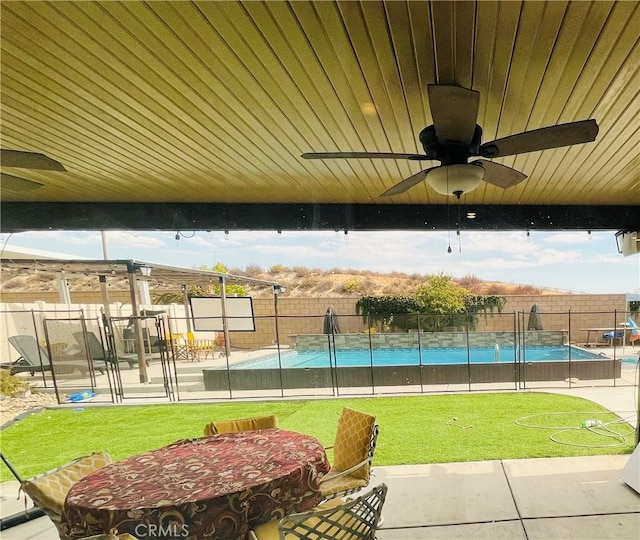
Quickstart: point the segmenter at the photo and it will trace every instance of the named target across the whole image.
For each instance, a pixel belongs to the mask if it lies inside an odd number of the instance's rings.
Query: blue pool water
[[[448,348],[399,349],[375,349],[370,353],[369,349],[357,349],[337,350],[330,360],[328,350],[312,351],[281,351],[280,360],[282,368],[309,368],[337,366],[342,367],[375,366],[450,364],[483,363],[492,363],[496,361],[496,347],[450,347]],[[527,347],[521,354],[521,361],[565,361],[569,359],[569,346],[539,346],[537,347]],[[278,368],[280,364],[277,353],[260,359],[233,365],[232,369],[247,369]],[[601,355],[573,347],[571,347],[571,360],[602,359]],[[516,362],[513,346],[499,349],[499,362]]]

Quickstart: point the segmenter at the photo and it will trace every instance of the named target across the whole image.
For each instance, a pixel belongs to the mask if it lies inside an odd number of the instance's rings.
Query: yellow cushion
[[[79,540],[138,540],[137,538],[127,533],[119,534],[118,535],[117,530],[113,529],[108,534],[104,534],[86,537]]]
[[[334,468],[338,471],[344,471],[362,462],[367,458],[371,439],[375,424],[375,417],[368,414],[345,407],[339,420],[334,448]],[[369,479],[369,467],[364,467],[350,474],[356,478]]]
[[[213,422],[206,425],[204,432],[205,436],[210,436],[225,433],[232,433],[244,431],[250,431],[263,429],[276,428],[278,427],[278,421],[277,416],[272,415],[270,416],[258,417],[236,420]]]
[[[266,523],[259,525],[253,529],[254,535],[260,540],[279,540],[279,535],[278,526],[279,520],[273,520]],[[308,512],[312,512],[335,507],[344,503],[344,499],[336,498],[319,505]],[[311,517],[310,520],[315,520],[316,524],[320,519],[316,517]],[[284,538],[298,538],[297,536],[293,536],[289,534]]]
[[[368,485],[368,479],[357,477],[352,474],[341,476],[334,478],[332,477],[338,472],[333,467],[322,479],[320,487],[323,497],[328,498],[337,493],[352,493]]]
[[[97,452],[87,456],[79,458],[58,468],[27,480],[22,483],[22,488],[30,497],[36,505],[46,510],[48,515],[53,518],[52,513],[61,516],[66,495],[74,484],[86,475],[111,463],[111,457],[106,452]]]

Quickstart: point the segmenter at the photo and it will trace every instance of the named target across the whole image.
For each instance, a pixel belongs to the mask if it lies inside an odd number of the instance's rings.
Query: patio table
[[[591,328],[584,328],[580,331],[586,331],[587,333],[586,345],[587,347],[591,346],[590,336],[592,332],[597,334],[593,346],[597,346],[600,344],[597,336],[608,332],[612,332],[614,337],[616,332],[621,332],[622,334],[621,338],[614,338],[609,341],[611,342],[615,339],[622,339],[622,343],[623,345],[626,341],[627,326],[626,323],[620,323],[618,328],[609,327]]]
[[[323,445],[312,436],[279,429],[265,429],[178,441],[168,446],[116,462],[83,478],[72,487],[66,498],[62,520],[70,539],[76,539],[107,532],[113,528],[140,538],[235,539],[245,538],[250,528],[292,512],[308,510],[320,503],[319,479],[330,467]]]

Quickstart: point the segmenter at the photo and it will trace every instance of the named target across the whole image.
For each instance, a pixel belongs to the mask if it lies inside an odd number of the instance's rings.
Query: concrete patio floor
[[[383,512],[384,521],[377,535],[379,540],[448,539],[498,540],[502,539],[557,540],[637,540],[640,527],[640,496],[620,479],[620,473],[629,459],[628,455],[552,458],[419,465],[375,467],[370,485],[385,482],[389,488]],[[55,527],[46,516],[3,531],[2,540],[54,540],[58,538]],[[16,482],[13,500],[9,504],[15,505]],[[9,497],[8,488],[3,495]]]
[[[629,455],[568,458],[552,458],[384,467],[375,467],[373,483],[385,482],[389,488],[383,514],[384,522],[377,536],[381,540],[428,539],[521,539],[525,540],[570,539],[637,539],[640,528],[640,495],[627,486],[619,477]]]

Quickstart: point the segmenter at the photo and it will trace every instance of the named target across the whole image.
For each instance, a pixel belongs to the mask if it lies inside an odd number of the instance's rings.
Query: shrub
[[[251,265],[247,265],[244,271],[245,275],[249,277],[257,277],[262,274],[263,274],[263,270],[259,265],[253,264],[249,264]]]
[[[29,384],[10,374],[8,370],[4,369],[0,369],[0,394],[7,396],[14,396],[16,393],[30,389]]]
[[[279,274],[287,272],[287,267],[281,264],[275,264],[269,268],[269,274]]]
[[[345,293],[351,293],[358,292],[361,288],[361,282],[357,279],[350,279],[345,281],[342,285],[341,290]]]

